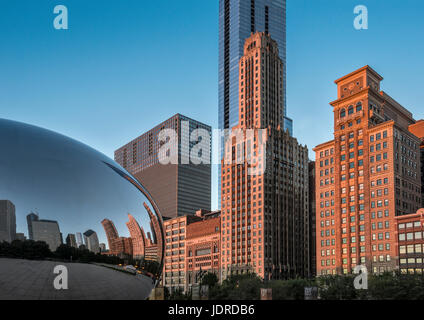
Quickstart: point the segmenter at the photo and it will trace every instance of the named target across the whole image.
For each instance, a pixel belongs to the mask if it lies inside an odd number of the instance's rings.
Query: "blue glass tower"
[[[286,0],[220,0],[219,9],[219,116],[218,120],[220,129],[229,129],[238,124],[239,92],[239,61],[243,54],[245,40],[253,33],[258,31],[268,33],[278,44],[280,57],[284,65],[284,115],[286,116],[286,14]],[[219,180],[219,190],[218,194],[220,207],[221,174],[218,174]],[[289,125],[288,129],[291,133],[291,119],[285,118],[285,124]],[[221,144],[221,156],[223,153],[223,144]]]

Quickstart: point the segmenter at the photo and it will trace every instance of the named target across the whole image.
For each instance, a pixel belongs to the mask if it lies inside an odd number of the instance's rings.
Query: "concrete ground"
[[[71,263],[67,263],[48,261],[37,261],[16,259],[0,258],[0,300],[145,300],[149,295],[153,287],[152,280],[146,276],[140,275],[135,276],[101,266],[91,264]],[[58,265],[63,265],[67,267],[68,271],[68,290],[56,290],[53,284],[55,279],[58,275],[53,273],[53,268]]]

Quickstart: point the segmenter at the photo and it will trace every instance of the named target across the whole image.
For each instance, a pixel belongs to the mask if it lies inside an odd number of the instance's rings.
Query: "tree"
[[[219,300],[256,300],[260,299],[260,289],[262,285],[262,280],[255,274],[244,274],[242,275],[233,275],[223,281],[222,285],[217,284],[209,290],[209,295],[210,299]]]
[[[357,299],[357,291],[354,287],[354,275],[326,275],[318,278],[319,290],[319,296],[324,300],[353,300]]]
[[[201,283],[202,287],[204,285],[210,286],[208,287],[211,288],[215,286],[218,282],[218,278],[216,274],[214,273],[209,272],[203,276]]]
[[[303,279],[292,279],[290,280],[275,280],[268,283],[267,287],[272,289],[272,294],[273,300],[304,300],[305,287],[315,286],[315,282]]]

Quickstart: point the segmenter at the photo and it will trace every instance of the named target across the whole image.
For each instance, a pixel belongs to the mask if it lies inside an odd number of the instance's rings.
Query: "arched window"
[[[348,111],[348,115],[350,115],[354,113],[354,107],[353,106],[349,106]]]
[[[362,111],[362,103],[360,102],[358,102],[356,108],[356,112]]]
[[[341,110],[340,117],[342,118],[346,116],[346,112],[344,108]]]

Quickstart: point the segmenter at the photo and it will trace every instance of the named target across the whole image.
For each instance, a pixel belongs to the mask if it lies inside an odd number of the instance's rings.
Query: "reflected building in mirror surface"
[[[11,242],[16,239],[16,223],[15,206],[11,201],[7,200],[0,200],[0,242],[4,241]]]
[[[96,253],[98,253],[100,248],[99,245],[99,241],[96,232],[90,229],[85,232],[84,231],[84,236],[85,242],[89,251]]]
[[[32,213],[27,216],[28,230],[30,235],[30,239],[36,241],[41,241],[47,243],[51,251],[55,251],[62,243],[62,239],[60,230],[59,225],[57,221],[49,220],[40,220],[38,216]]]
[[[49,281],[44,286],[38,279],[53,276],[53,267],[58,264],[66,265],[72,277],[77,280],[69,290],[69,297],[78,297],[82,295],[96,299],[106,298],[112,294],[117,299],[128,298],[128,293],[133,298],[146,299],[162,273],[163,241],[162,217],[152,197],[142,184],[116,162],[84,144],[54,132],[22,123],[0,119],[0,147],[3,151],[0,163],[0,199],[8,199],[0,204],[0,236],[5,242],[0,242],[0,298],[33,299],[35,295],[43,299],[65,298],[65,292],[55,292]],[[143,234],[151,234],[147,246],[149,250],[138,249],[138,277],[128,277],[121,272],[116,272],[125,261],[119,256],[105,254],[106,246],[100,247],[100,243],[107,243],[107,236],[101,223],[107,217],[114,225],[118,236],[117,250],[128,254],[125,259],[133,257],[133,241],[127,226],[129,212],[136,220]],[[21,232],[19,239],[24,242],[25,251],[8,242],[16,239],[16,229]],[[21,281],[15,274],[27,274],[27,282],[21,290],[15,290]],[[77,283],[92,283],[93,292]],[[124,290],[118,291],[111,289],[121,284]],[[101,267],[105,264],[114,265],[112,269]],[[41,215],[34,213],[32,208],[37,208]],[[25,240],[26,233],[29,240]],[[101,263],[95,265],[90,262]]]

